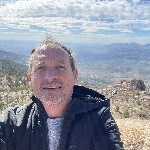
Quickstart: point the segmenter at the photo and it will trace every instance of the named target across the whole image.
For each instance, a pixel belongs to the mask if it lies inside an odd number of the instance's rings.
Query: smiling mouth
[[[63,87],[59,86],[55,86],[57,87],[53,86],[51,87],[43,87],[44,90],[52,90],[61,89]]]

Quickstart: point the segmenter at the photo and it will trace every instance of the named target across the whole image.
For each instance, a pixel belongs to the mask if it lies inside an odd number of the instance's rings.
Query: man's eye
[[[43,66],[39,66],[41,67],[38,67],[34,70],[44,70],[46,68]]]
[[[59,70],[65,70],[66,69],[65,66],[57,66],[56,68]]]

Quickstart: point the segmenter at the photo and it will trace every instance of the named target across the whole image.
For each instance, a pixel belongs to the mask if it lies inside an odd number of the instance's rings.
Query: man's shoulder
[[[88,88],[84,86],[80,86],[76,85],[74,88],[73,98],[81,99],[79,100],[82,101],[87,104],[93,104],[101,106],[105,106],[109,107],[110,105],[110,100],[103,95],[96,91],[92,89]]]
[[[0,123],[7,123],[8,121],[13,123],[14,124],[18,124],[16,123],[20,121],[18,120],[22,120],[22,119],[26,113],[27,111],[31,110],[33,106],[33,102],[29,102],[21,106],[13,107],[6,108],[2,113],[1,115],[0,113]]]
[[[102,109],[111,107],[110,106],[110,100],[106,98],[105,97],[105,96],[99,93],[98,92],[83,86],[77,86],[77,84],[74,88],[73,99],[72,103],[71,108],[72,111],[77,114],[89,112],[89,111],[91,112],[100,111]]]
[[[79,85],[75,85],[73,91],[73,97],[85,97],[89,96],[94,98],[98,98],[105,99],[105,96],[94,90],[90,88],[83,86]]]

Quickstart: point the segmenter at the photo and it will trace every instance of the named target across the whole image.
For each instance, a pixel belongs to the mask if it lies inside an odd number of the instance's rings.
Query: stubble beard
[[[70,91],[70,92],[65,94],[65,91],[64,91],[60,94],[59,92],[59,95],[56,91],[56,93],[54,92],[48,93],[50,92],[43,92],[45,93],[39,96],[35,95],[35,96],[40,98],[38,99],[43,103],[47,105],[57,105],[66,104],[67,105],[71,100],[72,95],[72,91]]]

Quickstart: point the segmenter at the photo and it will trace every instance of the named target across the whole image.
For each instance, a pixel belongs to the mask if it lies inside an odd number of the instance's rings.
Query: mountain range
[[[87,86],[94,86],[105,87],[109,85],[119,81],[122,79],[142,79],[145,83],[148,89],[150,89],[150,75],[149,77],[150,71],[150,44],[143,45],[136,43],[116,43],[108,45],[102,45],[96,44],[98,45],[82,44],[64,43],[64,45],[68,47],[75,52],[75,56],[77,61],[76,63],[79,71],[78,83],[84,82]],[[21,64],[26,64],[27,59],[31,52],[31,50],[39,43],[36,41],[10,41],[0,40],[0,59],[6,59],[14,61]]]

